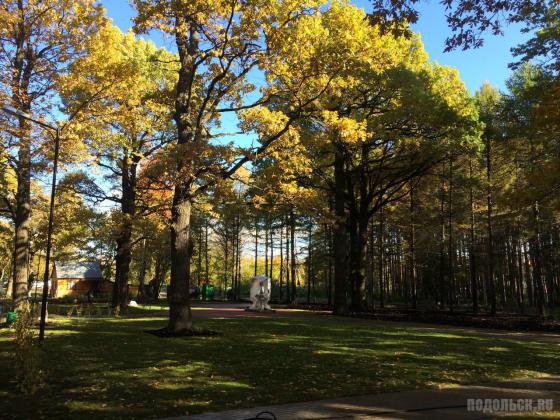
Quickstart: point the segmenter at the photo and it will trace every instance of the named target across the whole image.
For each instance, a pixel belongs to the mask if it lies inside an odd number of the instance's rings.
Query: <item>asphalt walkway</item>
[[[455,420],[496,418],[506,413],[501,410],[505,403],[497,400],[508,400],[505,406],[510,411],[513,403],[517,409],[521,408],[525,410],[531,400],[532,407],[537,407],[539,398],[546,409],[560,410],[560,376],[552,376],[536,379],[521,379],[480,386],[467,386],[439,389],[429,389],[351,397],[259,407],[183,417],[179,419],[200,420],[242,420],[254,418],[260,412],[267,411],[275,414],[277,420],[296,420],[373,419],[420,419],[433,420],[444,419]],[[468,399],[474,399],[470,406],[476,410],[468,410]],[[499,408],[494,412],[494,404],[500,404]],[[269,419],[273,417],[262,416],[262,419]],[[476,409],[477,405],[487,411]]]

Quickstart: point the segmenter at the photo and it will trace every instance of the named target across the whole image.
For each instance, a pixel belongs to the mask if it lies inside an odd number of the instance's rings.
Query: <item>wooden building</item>
[[[103,294],[110,294],[112,291],[113,283],[103,278],[101,267],[98,261],[90,261],[88,262],[73,262],[63,263],[59,262],[55,263],[53,269],[51,277],[51,296],[57,298],[86,296],[90,290],[97,296]]]

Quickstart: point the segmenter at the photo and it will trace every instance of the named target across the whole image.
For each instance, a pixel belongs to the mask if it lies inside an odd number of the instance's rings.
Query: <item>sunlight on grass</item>
[[[49,369],[49,382],[43,393],[30,400],[14,393],[11,357],[11,331],[0,331],[0,379],[5,385],[1,394],[0,407],[7,416],[27,418],[40,406],[47,407],[49,418],[132,418],[161,417],[224,409],[426,387],[450,386],[524,376],[537,376],[558,371],[560,360],[557,350],[546,338],[530,341],[520,339],[518,335],[476,335],[476,330],[445,332],[399,324],[383,325],[357,320],[320,316],[285,318],[248,317],[197,319],[197,327],[219,331],[218,336],[162,339],[143,332],[165,326],[165,318],[156,316],[153,312],[140,316],[133,315],[120,318],[71,318],[54,315],[48,330],[44,356]]]
[[[510,350],[504,347],[498,347],[494,346],[492,347],[488,347],[487,349],[488,351],[499,352],[506,352],[510,351]]]

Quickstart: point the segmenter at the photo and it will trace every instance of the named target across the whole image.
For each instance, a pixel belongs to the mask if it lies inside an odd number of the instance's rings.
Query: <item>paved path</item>
[[[552,399],[554,410],[560,410],[560,375],[537,379],[522,379],[482,386],[468,386],[451,388],[408,391],[306,402],[229,411],[182,417],[176,419],[203,420],[243,420],[251,418],[263,411],[273,412],[279,420],[299,420],[372,419],[423,419],[430,420],[447,419],[452,420],[494,418],[500,414],[467,411],[467,398],[494,399]]]
[[[331,312],[315,312],[298,309],[289,309],[280,307],[276,308],[275,307],[273,312],[268,311],[264,312],[259,312],[245,311],[245,307],[249,307],[250,303],[222,303],[200,302],[193,302],[192,309],[193,313],[193,317],[210,317],[214,318],[227,317],[280,317],[303,316],[311,316],[320,313],[328,314]]]

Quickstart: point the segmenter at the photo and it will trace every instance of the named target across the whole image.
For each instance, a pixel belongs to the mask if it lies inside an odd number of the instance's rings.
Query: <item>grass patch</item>
[[[197,328],[220,332],[215,336],[162,339],[143,332],[163,327],[165,321],[158,310],[142,312],[142,316],[116,318],[73,318],[51,315],[52,325],[47,333],[44,357],[48,366],[47,386],[33,401],[18,395],[14,389],[12,358],[12,332],[0,330],[0,408],[3,418],[17,417],[124,418],[164,417],[243,407],[435,386],[468,384],[524,376],[535,376],[558,373],[560,365],[559,344],[536,334],[534,340],[524,340],[512,333],[486,334],[458,329],[439,330],[407,324],[380,324],[367,321],[316,316],[281,318],[248,318],[197,319]]]

